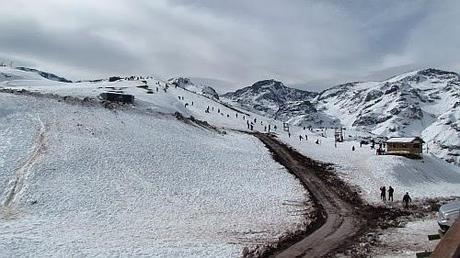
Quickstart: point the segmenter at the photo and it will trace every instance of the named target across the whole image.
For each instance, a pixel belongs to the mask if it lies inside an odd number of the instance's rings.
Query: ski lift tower
[[[338,128],[335,128],[335,141],[338,142],[343,142],[343,140],[344,140],[342,127]]]

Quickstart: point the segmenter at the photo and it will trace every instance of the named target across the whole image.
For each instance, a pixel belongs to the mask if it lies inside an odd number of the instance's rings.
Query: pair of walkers
[[[380,187],[381,194],[381,198],[384,202],[387,201],[386,194],[387,191],[385,186],[381,186],[383,187]],[[388,201],[393,201],[394,189],[390,186],[389,185],[388,192]]]

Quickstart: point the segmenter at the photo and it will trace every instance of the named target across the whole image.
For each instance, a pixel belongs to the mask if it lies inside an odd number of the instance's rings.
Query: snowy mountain
[[[434,69],[427,69],[399,75],[382,82],[360,82],[343,84],[321,92],[316,99],[316,107],[327,114],[338,118],[344,127],[355,127],[376,135],[385,136],[399,136],[422,135],[431,151],[449,161],[456,161],[460,151],[459,145],[460,137],[460,125],[457,119],[460,114],[460,78],[458,74]]]
[[[355,82],[342,84],[323,91],[319,94],[286,87],[280,82],[272,80],[258,82],[249,87],[222,95],[227,100],[248,110],[295,125],[319,127],[324,126],[340,126],[357,129],[366,133],[381,136],[406,136],[419,135],[423,136],[431,151],[437,155],[451,162],[457,162],[460,155],[460,125],[458,121],[460,114],[460,80],[458,74],[435,69],[427,69],[402,74],[381,82]]]
[[[291,88],[278,81],[272,80],[264,80],[255,83],[251,86],[243,88],[234,92],[230,92],[223,95],[221,97],[235,105],[256,113],[272,118],[283,121],[287,121],[297,125],[330,125],[336,123],[335,119],[328,116],[318,111],[312,102],[318,93]]]

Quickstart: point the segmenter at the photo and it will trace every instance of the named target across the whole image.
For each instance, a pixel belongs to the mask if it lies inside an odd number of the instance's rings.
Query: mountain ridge
[[[301,90],[291,88],[282,90],[292,93],[283,95],[283,91],[265,90],[270,88],[288,87],[281,83],[273,80],[268,80],[257,82],[248,87],[221,95],[225,100],[236,106],[273,118],[299,126],[326,127],[344,127],[355,128],[371,136],[395,137],[400,136],[422,136],[427,142],[431,152],[451,162],[459,162],[460,150],[460,100],[460,77],[458,73],[432,68],[427,68],[397,75],[381,82],[350,82],[337,85],[319,92],[298,98],[291,96],[301,96]]]

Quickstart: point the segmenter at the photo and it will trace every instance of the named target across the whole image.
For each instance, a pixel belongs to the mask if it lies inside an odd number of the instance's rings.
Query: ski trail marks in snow
[[[35,140],[32,151],[28,158],[24,162],[15,172],[13,177],[8,184],[8,189],[7,189],[1,204],[1,212],[7,214],[11,214],[13,208],[18,198],[19,193],[23,190],[25,180],[29,174],[30,170],[42,155],[46,149],[45,126],[39,116],[37,116],[37,120],[39,121],[40,127],[38,131],[38,134]]]

